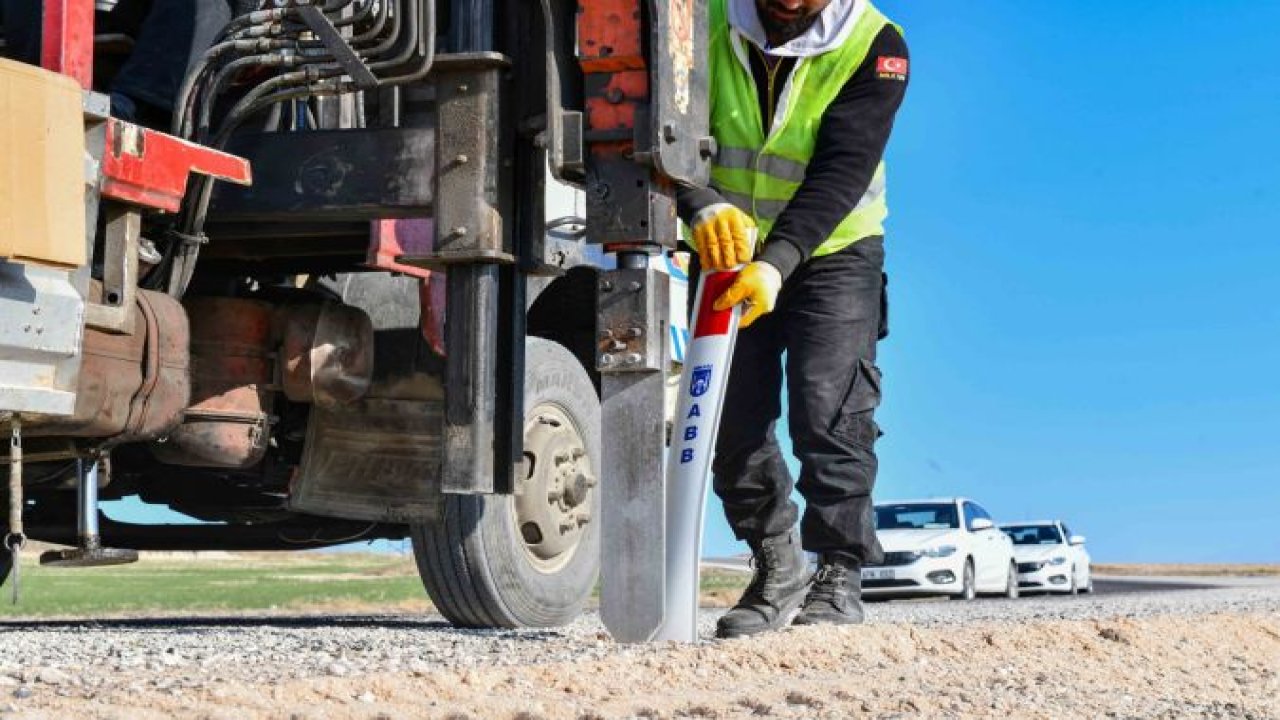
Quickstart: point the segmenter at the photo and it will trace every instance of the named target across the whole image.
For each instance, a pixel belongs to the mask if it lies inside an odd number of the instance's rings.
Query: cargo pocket
[[[855,374],[831,430],[831,434],[838,439],[866,448],[871,448],[878,437],[882,435],[873,418],[875,408],[879,406],[881,398],[881,374],[879,369],[869,361],[864,359],[859,361]]]

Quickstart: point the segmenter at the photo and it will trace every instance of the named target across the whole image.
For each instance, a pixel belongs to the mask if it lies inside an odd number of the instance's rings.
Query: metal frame
[[[129,333],[133,331],[137,285],[139,238],[141,231],[141,215],[137,208],[117,203],[111,203],[106,206],[106,219],[102,257],[103,273],[101,299],[97,302],[89,302],[86,306],[84,323],[88,326],[117,333]]]
[[[603,466],[612,472],[605,485],[603,555],[612,560],[602,566],[602,619],[617,640],[635,642],[650,639],[664,620],[665,491],[665,384],[668,298],[666,278],[648,268],[650,256],[676,246],[676,221],[672,179],[696,180],[708,161],[696,152],[690,160],[681,156],[706,134],[706,102],[694,98],[695,50],[705,39],[705,21],[699,20],[703,0],[579,0],[578,56],[584,82],[588,240],[618,254],[618,269],[601,275],[597,288],[597,368],[601,374],[604,449]]]
[[[107,151],[101,159],[102,184],[101,191],[104,196],[146,207],[174,212],[179,209],[189,174],[197,173],[240,184],[250,184],[251,178],[248,163],[243,159],[116,119],[107,119]],[[91,91],[93,80],[94,0],[43,0],[41,64],[45,69],[72,77],[85,91]]]
[[[649,257],[676,246],[673,182],[704,178],[711,151],[695,59],[705,44],[704,0],[577,0],[577,62],[582,88],[562,86],[572,54],[560,46],[568,28],[552,26],[572,0],[498,7],[497,0],[452,0],[451,51],[476,63],[451,70],[442,55],[436,78],[440,122],[437,135],[434,241],[427,257],[398,257],[393,261],[412,266],[447,265],[445,396],[441,470],[443,490],[454,493],[510,492],[521,454],[525,319],[528,275],[559,272],[543,256],[541,204],[512,192],[518,181],[538,185],[548,147],[556,176],[583,182],[587,192],[589,241],[617,253],[617,270],[600,273],[596,294],[598,355],[605,441],[603,464],[612,474],[605,485],[603,615],[618,640],[645,640],[661,622],[663,538],[667,278],[648,268]],[[178,211],[192,172],[247,185],[251,176],[245,160],[114,119],[107,119],[101,167],[102,197],[165,212]],[[88,0],[47,0],[42,63],[76,78],[86,90],[92,82],[92,3]],[[544,15],[545,92],[540,99],[505,78],[503,51],[527,66],[533,43],[522,37],[539,11]],[[141,531],[159,547],[189,547],[201,543],[189,531]],[[202,539],[211,546],[226,547],[243,529]],[[113,540],[116,527],[103,522],[104,540]],[[396,98],[415,92],[411,87],[396,91]],[[535,74],[517,66],[521,80]],[[264,534],[252,542],[271,544]],[[118,242],[109,253],[119,259]]]
[[[111,117],[106,124],[106,147],[102,162],[101,194],[106,197],[153,209],[176,212],[180,209],[190,175],[197,174],[248,186],[252,179],[249,163],[244,159]]]
[[[94,0],[44,0],[43,7],[41,54],[41,64],[45,69],[69,76],[78,82],[83,89],[91,90],[93,75]]]

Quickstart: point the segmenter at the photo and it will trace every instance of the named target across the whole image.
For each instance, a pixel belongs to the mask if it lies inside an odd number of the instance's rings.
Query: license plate
[[[865,580],[891,580],[895,578],[894,570],[890,569],[862,569],[862,578]]]

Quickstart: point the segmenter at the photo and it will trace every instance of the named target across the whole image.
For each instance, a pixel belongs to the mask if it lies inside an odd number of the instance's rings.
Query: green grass
[[[80,569],[39,567],[34,556],[23,558],[21,604],[11,605],[8,582],[0,592],[0,618],[86,616],[93,617],[262,611],[370,612],[428,612],[432,610],[411,556],[374,554],[312,553],[250,553],[198,558],[184,554],[146,556],[139,563],[103,568]],[[746,574],[707,569],[702,576],[703,604],[725,606],[734,600],[750,578]]]
[[[412,559],[396,556],[292,553],[276,555],[256,554],[213,559],[174,557],[148,558],[135,564],[103,568],[79,569],[40,567],[33,559],[23,561],[20,605],[11,605],[9,582],[0,593],[0,617],[29,617],[263,610],[345,610],[360,611],[429,610],[429,601],[413,566]]]

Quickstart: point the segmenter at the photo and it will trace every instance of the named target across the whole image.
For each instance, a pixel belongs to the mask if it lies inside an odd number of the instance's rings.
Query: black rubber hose
[[[323,44],[318,42],[261,38],[257,40],[236,40],[224,42],[211,48],[187,77],[180,92],[173,126],[176,134],[183,137],[191,137],[198,132],[202,135],[207,131],[213,106],[224,88],[239,72],[253,67],[274,66],[292,67],[302,64],[316,64],[334,60],[331,54],[308,54],[296,56],[283,56],[279,50],[324,48]],[[365,18],[376,4],[378,15],[373,27],[351,40],[353,48],[363,57],[376,55],[395,46],[400,32],[399,16],[390,13],[388,2],[366,3],[363,13]],[[266,53],[237,59],[227,63],[211,81],[207,80],[208,69],[213,61],[230,50],[271,51]],[[365,47],[366,43],[375,41],[385,28],[387,17],[392,17],[392,27],[387,37],[373,47]],[[201,104],[200,121],[192,123],[193,104],[202,96],[205,101]],[[213,89],[196,93],[196,88],[206,84]],[[351,2],[341,2],[333,6],[340,10]],[[305,29],[305,25],[298,24],[292,28],[300,31]],[[256,29],[251,27],[242,32]]]
[[[349,93],[358,90],[353,83],[336,80],[343,74],[340,68],[308,68],[304,71],[285,73],[255,87],[235,104],[225,118],[211,144],[215,148],[223,147],[235,129],[258,111],[273,104],[300,97]],[[201,176],[193,184],[194,197],[184,209],[180,222],[181,231],[176,236],[182,241],[170,271],[169,293],[177,298],[183,295],[193,275],[211,196],[213,179]],[[416,67],[406,74],[382,79],[379,86],[402,84],[421,80],[429,74],[435,59],[436,11],[435,0],[420,0],[416,5],[415,29],[419,30],[417,46],[419,57]],[[406,43],[410,48],[409,58],[415,43]]]

